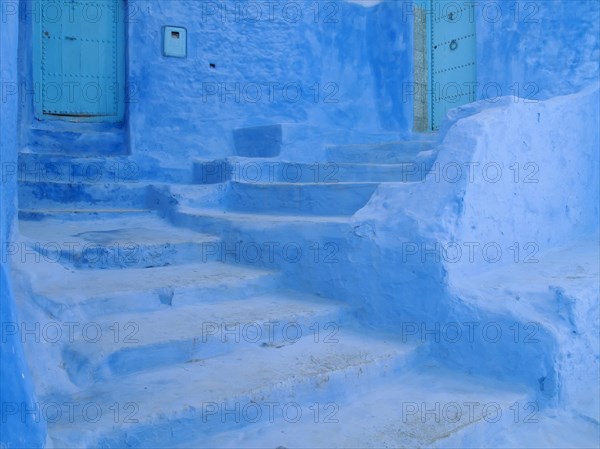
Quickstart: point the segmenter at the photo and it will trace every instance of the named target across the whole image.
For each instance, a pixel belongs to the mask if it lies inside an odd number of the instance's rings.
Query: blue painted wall
[[[2,167],[2,179],[0,179],[0,242],[10,241],[14,233],[16,203],[16,177],[13,171],[17,158],[17,135],[15,131],[17,124],[18,98],[16,89],[17,77],[18,15],[6,9],[17,2],[3,2],[0,35],[0,67],[2,86],[2,98],[0,102],[0,167]],[[0,342],[0,448],[29,448],[42,447],[45,440],[45,424],[34,414],[21,414],[26,410],[35,410],[36,404],[30,376],[24,356],[20,339],[3,330]],[[2,329],[6,329],[5,325],[16,321],[14,300],[9,279],[10,266],[2,264],[0,268],[0,318]]]
[[[373,7],[369,13],[366,40],[368,44],[368,53],[374,81],[374,99],[377,109],[379,123],[384,130],[412,130],[413,124],[413,101],[411,96],[404,96],[404,87],[413,82],[413,24],[412,3],[391,1],[380,3]]]
[[[600,3],[594,0],[547,0],[534,2],[501,0],[494,2],[482,2],[477,15],[478,65],[479,99],[493,98],[497,95],[495,87],[499,87],[502,94],[537,100],[541,100],[562,94],[575,93],[598,79],[600,52],[599,41],[600,31],[598,27]],[[491,82],[487,93],[484,87]]]
[[[151,152],[182,154],[190,151],[200,156],[222,156],[232,153],[232,128],[277,123],[294,123],[369,131],[408,129],[411,124],[401,100],[401,80],[412,73],[407,50],[411,27],[396,18],[404,2],[388,2],[369,8],[342,1],[321,2],[309,1],[281,3],[271,11],[260,2],[245,2],[156,1],[136,2],[129,31],[130,80],[138,91],[130,105],[133,148],[147,148]],[[167,24],[185,26],[188,31],[188,59],[166,58],[161,55],[161,27]],[[241,4],[254,7],[237,14],[229,12]],[[251,20],[260,13],[261,20]]]

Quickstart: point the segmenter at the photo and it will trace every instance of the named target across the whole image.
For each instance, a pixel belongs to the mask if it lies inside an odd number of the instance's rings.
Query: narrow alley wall
[[[36,401],[30,376],[24,356],[19,332],[14,332],[18,318],[15,312],[15,304],[10,281],[10,268],[6,260],[2,260],[0,268],[0,327],[1,331],[0,348],[0,406],[1,415],[0,436],[0,448],[31,448],[42,447],[45,441],[45,423],[39,419],[39,405]],[[14,11],[17,2],[2,2],[1,6],[0,49],[0,74],[1,88],[0,115],[0,166],[2,175],[0,181],[0,244],[5,245],[13,239],[15,228],[16,213],[17,113],[18,108],[17,77],[18,18]],[[1,254],[7,255],[3,248]]]

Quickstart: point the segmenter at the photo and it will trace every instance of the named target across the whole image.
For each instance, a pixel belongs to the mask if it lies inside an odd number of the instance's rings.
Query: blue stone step
[[[181,168],[158,166],[156,160],[149,158],[126,156],[114,156],[108,157],[43,153],[21,152],[15,167],[11,167],[10,174],[16,176],[21,182],[67,182],[84,183],[105,182],[134,184],[145,180],[166,181],[177,183],[191,181],[188,167]]]
[[[399,164],[413,162],[417,162],[435,157],[437,141],[400,141],[380,144],[329,145],[325,148],[329,161],[360,163],[389,164]]]
[[[426,157],[428,158],[415,158],[415,162],[409,162],[398,164],[357,164],[343,163],[334,165],[336,172],[330,176],[337,179],[341,182],[349,182],[353,181],[362,182],[414,182],[423,180],[430,168],[434,158]]]
[[[158,209],[167,211],[181,205],[195,208],[210,207],[219,208],[224,206],[225,198],[231,187],[228,182],[224,184],[176,185],[165,186],[155,190],[155,204]]]
[[[316,402],[325,403],[341,399],[350,392],[400,372],[414,359],[416,346],[402,344],[396,339],[388,339],[362,334],[343,328],[333,336],[328,329],[317,337],[306,336],[295,343],[279,347],[266,345],[245,346],[230,354],[129,375],[95,384],[89,388],[67,396],[44,398],[48,401],[85,403],[91,401],[102,410],[107,410],[117,402],[119,408],[129,406],[132,421],[116,420],[112,413],[106,411],[91,427],[84,417],[77,416],[73,423],[65,419],[49,424],[49,435],[56,447],[171,447],[193,436],[208,435],[231,429],[240,430],[248,425],[270,420],[267,409],[255,420],[223,420],[224,408],[246,410],[276,404],[283,406],[290,403],[307,408]]]
[[[47,219],[58,219],[68,221],[75,221],[83,219],[92,219],[121,218],[127,216],[152,217],[156,213],[153,209],[147,208],[138,208],[134,209],[109,207],[101,208],[92,208],[81,206],[70,207],[67,203],[63,205],[57,205],[53,208],[39,209],[19,209],[18,214],[19,221],[39,221]]]
[[[301,160],[303,162],[313,163],[315,161],[330,161],[343,162],[343,161],[326,157],[325,145],[330,144],[358,144],[392,142],[408,139],[432,139],[431,135],[415,135],[403,132],[386,132],[370,133],[347,127],[337,128],[330,126],[312,126],[305,123],[300,124],[282,123],[282,143],[281,156],[285,159]]]
[[[20,153],[18,161],[18,179],[23,182],[127,182],[136,183],[141,179],[141,171],[139,165],[126,156],[102,157],[80,157],[61,154],[27,153]]]
[[[141,183],[121,183],[99,182],[80,183],[60,182],[34,182],[26,181],[19,183],[18,195],[19,199],[19,207],[24,210],[46,210],[59,209],[63,210],[86,209],[149,209],[150,185]]]
[[[561,422],[555,419],[549,419],[530,406],[533,419],[526,420],[515,412],[515,408],[533,404],[525,391],[518,386],[467,375],[441,368],[422,369],[412,367],[397,377],[377,383],[344,399],[319,404],[305,411],[304,419],[287,419],[280,417],[248,428],[241,432],[237,429],[214,435],[193,435],[173,448],[196,448],[201,449],[235,447],[239,449],[307,447],[313,449],[416,448],[442,447],[447,448],[470,447],[514,447],[514,436],[511,429],[537,436],[548,426],[554,427]],[[489,444],[490,437],[493,433],[506,443],[501,445]],[[581,426],[591,438],[598,430],[590,432],[593,426],[591,421],[587,427]],[[549,441],[548,447],[575,447],[568,444],[556,445]]]
[[[300,288],[307,292],[316,292],[314,285],[320,285],[323,281],[333,289],[331,280],[340,276],[339,272],[345,264],[353,264],[349,260],[352,249],[362,239],[354,236],[355,229],[348,217],[298,216],[234,213],[205,209],[182,209],[171,214],[171,218],[176,225],[205,232],[219,233],[221,240],[217,243],[204,245],[203,260],[270,270],[276,270],[281,273],[281,284],[293,289]]]
[[[331,329],[331,335],[340,327],[341,309],[339,303],[313,296],[291,292],[277,292],[272,294],[240,299],[233,299],[218,303],[206,303],[183,307],[167,307],[154,312],[134,313],[121,313],[103,317],[94,323],[100,327],[102,338],[98,341],[92,341],[81,334],[78,339],[63,349],[65,368],[71,380],[80,386],[117,376],[178,363],[189,363],[222,355],[253,346],[278,347],[296,343],[302,337],[316,338],[320,329]]]
[[[273,157],[279,155],[281,151],[282,141],[282,126],[278,124],[272,125],[233,129],[233,136],[234,146],[237,154],[241,156],[252,157]]]
[[[222,237],[217,249],[216,261],[221,256],[226,262],[231,262],[233,256],[227,255],[226,250],[238,243],[243,247],[246,243],[262,245],[266,242],[279,241],[290,242],[301,236],[324,236],[328,238],[352,231],[350,217],[346,216],[281,215],[235,212],[226,211],[219,209],[188,207],[178,207],[169,214],[169,218],[177,226],[195,230],[201,232],[217,233]],[[282,235],[287,236],[285,240],[280,240]]]
[[[96,155],[106,156],[125,155],[129,152],[126,143],[126,132],[122,126],[107,124],[77,123],[75,131],[73,124],[53,120],[51,127],[42,121],[35,123],[28,131],[27,141],[29,149],[39,153],[79,155],[83,156]]]
[[[37,274],[30,295],[35,303],[52,316],[61,318],[78,317],[82,314],[94,317],[115,313],[157,310],[166,305],[184,306],[198,303],[223,301],[233,296],[241,298],[269,292],[279,285],[279,276],[275,271],[230,265],[217,262],[198,262],[150,268],[133,268],[114,270],[66,270],[63,265],[48,260],[29,257],[22,263],[18,264],[18,269]]]
[[[433,153],[427,155],[419,153],[418,157],[411,158],[407,157],[404,163],[391,164],[316,162],[311,164],[260,159],[253,160],[238,158],[233,158],[209,161],[198,160],[194,161],[194,182],[201,184],[212,184],[230,181],[252,184],[259,183],[313,183],[334,184],[342,182],[409,182],[422,180],[434,161]]]
[[[378,184],[374,183],[297,184],[281,183],[254,184],[238,183],[232,182],[225,198],[225,209],[236,212],[288,214],[334,216],[348,216],[352,215],[366,204],[376,189]]]
[[[179,206],[202,209],[203,208],[220,209],[226,212],[234,212],[258,214],[326,216],[351,216],[368,202],[380,183],[336,183],[332,184],[310,183],[258,183],[254,184],[230,182],[223,184],[216,184],[184,186],[172,186],[157,194],[156,207],[162,210],[167,210]]]
[[[202,255],[220,241],[216,236],[176,228],[154,215],[147,216],[143,215],[135,216],[128,215],[116,219],[112,217],[89,219],[83,218],[77,221],[54,218],[37,221],[20,221],[21,237],[28,248],[39,253],[42,258],[70,267],[103,269],[110,268],[155,267],[202,260]]]

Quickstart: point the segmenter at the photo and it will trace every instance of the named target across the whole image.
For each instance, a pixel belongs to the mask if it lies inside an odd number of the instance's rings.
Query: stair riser
[[[135,183],[141,179],[141,170],[139,165],[124,158],[102,159],[91,159],[55,157],[48,155],[31,154],[31,155],[23,154],[19,155],[18,178],[20,182],[83,182],[87,183],[104,182],[112,182]]]
[[[334,216],[350,216],[364,206],[377,188],[377,184],[342,185],[338,184],[290,185],[258,186],[235,183],[225,199],[225,209],[238,212]]]
[[[120,218],[124,216],[136,215],[137,216],[150,216],[154,213],[152,210],[144,208],[145,209],[133,210],[124,209],[100,211],[96,210],[78,210],[74,211],[50,210],[37,211],[29,210],[19,210],[18,219],[26,221],[40,221],[49,218],[64,220],[68,221],[87,220],[98,218],[106,219],[113,218]]]
[[[94,349],[94,343],[79,342],[66,348],[63,355],[69,377],[77,386],[84,387],[96,382],[119,376],[179,363],[190,363],[232,353],[239,350],[243,351],[245,347],[264,346],[266,350],[276,350],[278,346],[292,345],[301,338],[326,339],[335,334],[340,325],[340,315],[337,311],[319,316],[303,317],[265,322],[233,323],[218,322],[213,320],[198,324],[197,329],[198,333],[195,337],[172,341],[157,343],[145,346],[127,348],[127,344],[123,343],[123,348],[100,359]],[[126,336],[120,335],[122,342],[137,340],[133,330],[144,332],[140,325],[136,329],[136,323],[130,323],[128,329],[130,333]],[[114,337],[114,327],[103,330],[103,335]]]
[[[135,184],[143,180],[166,181],[177,183],[192,181],[188,169],[181,169],[166,167],[157,167],[150,161],[140,162],[127,157],[94,158],[76,157],[70,157],[62,155],[29,153],[21,153],[19,157],[19,161],[14,170],[20,182],[37,182],[90,183],[105,182]]]
[[[32,243],[27,245],[32,251],[36,251],[43,260],[79,269],[115,269],[156,267],[208,260],[204,255],[210,252],[212,247],[218,246],[218,241],[198,243],[185,242],[173,244],[141,245],[135,241],[123,240],[104,245],[94,243],[80,244],[76,245],[68,242]]]
[[[257,268],[276,269],[286,271],[294,267],[310,265],[331,264],[339,264],[344,257],[345,241],[337,237],[328,237],[316,234],[307,238],[302,237],[298,234],[294,235],[281,236],[274,232],[269,236],[257,231],[255,238],[245,234],[238,238],[230,237],[226,241],[216,244],[206,245],[202,250],[202,261],[214,261]]]
[[[203,186],[206,190],[178,193],[171,202],[162,193],[158,200],[161,205],[156,207],[167,208],[180,203],[192,208],[213,207],[221,208],[232,212],[285,214],[292,215],[350,216],[366,204],[376,189],[378,184],[374,183],[366,184],[262,184],[258,185],[233,182],[226,186]]]
[[[212,207],[221,208],[225,200],[225,198],[230,188],[229,184],[207,184],[205,185],[184,186],[183,188],[173,188],[173,185],[167,190],[158,190],[155,194],[155,202],[158,209],[168,209],[174,205],[178,204],[193,208],[199,208]]]
[[[336,177],[341,182],[415,182],[423,180],[431,165],[430,161],[419,163],[410,163],[399,166],[379,166],[376,168],[358,165],[354,166],[340,166]]]
[[[277,161],[246,161],[242,162],[225,160],[210,161],[194,162],[194,181],[199,184],[212,184],[230,181],[252,184],[259,183],[278,183],[282,182],[297,183],[324,183],[329,184],[341,182],[335,175],[340,171],[336,163],[318,163],[312,164]]]
[[[225,217],[199,216],[174,211],[169,218],[177,225],[201,232],[219,233],[221,241],[202,245],[200,261],[205,262],[211,261],[244,265],[259,268],[278,269],[305,264],[313,265],[328,264],[335,264],[344,259],[348,249],[346,240],[339,237],[352,232],[352,228],[349,224],[336,222],[328,223],[300,222],[289,222],[271,223],[267,226],[261,222],[256,223],[249,221],[232,221]]]
[[[236,162],[224,161],[196,162],[194,168],[194,181],[199,184],[213,184],[231,181],[250,184],[263,183],[276,183],[287,182],[291,184],[306,183],[334,184],[342,182],[412,182],[422,180],[433,163],[433,158],[421,158],[417,161],[403,161],[406,163],[399,165],[388,165],[370,166],[362,164],[352,164],[322,163],[308,164],[281,162]]]
[[[389,151],[375,150],[370,153],[367,149],[355,152],[347,152],[339,156],[339,160],[342,160],[347,163],[362,164],[372,164],[391,165],[406,164],[415,167],[422,167],[423,164],[430,165],[437,155],[434,151],[430,150],[412,153]]]
[[[100,209],[104,208],[121,209],[143,209],[148,207],[148,192],[146,186],[138,185],[96,183],[92,184],[44,183],[33,183],[28,182],[19,184],[19,208],[28,210],[35,209]]]
[[[435,142],[409,142],[401,142],[384,144],[362,145],[331,145],[326,148],[326,152],[329,160],[339,162],[366,163],[397,164],[411,162],[421,163],[424,157],[429,157],[431,153],[435,152]]]
[[[339,262],[340,246],[336,241],[321,241],[317,240],[301,242],[288,240],[281,243],[272,240],[261,243],[255,242],[250,242],[246,244],[235,244],[229,245],[225,243],[213,247],[205,248],[202,260],[223,262],[229,264],[245,266],[254,268],[285,269],[289,265],[315,265],[323,263],[330,263],[334,264]]]
[[[128,152],[125,135],[125,131],[123,127],[116,127],[109,124],[102,124],[98,126],[89,127],[84,131],[74,131],[70,128],[62,126],[65,124],[59,124],[49,129],[41,129],[33,127],[29,130],[27,138],[29,148],[33,149],[37,153],[55,154],[90,155],[103,155],[107,156],[124,155]]]

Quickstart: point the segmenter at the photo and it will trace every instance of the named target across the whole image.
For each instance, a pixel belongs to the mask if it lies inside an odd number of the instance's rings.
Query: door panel
[[[432,108],[431,112],[432,122],[432,129],[437,130],[448,110],[476,100],[476,43],[474,5],[467,5],[463,2],[444,0],[432,0],[431,46],[431,62]]]
[[[41,94],[36,96],[35,112],[38,118],[60,118],[68,120],[105,121],[118,121],[122,119],[124,107],[124,41],[123,0],[39,0],[41,7],[41,19],[34,27],[34,73],[36,87],[41,89]]]

